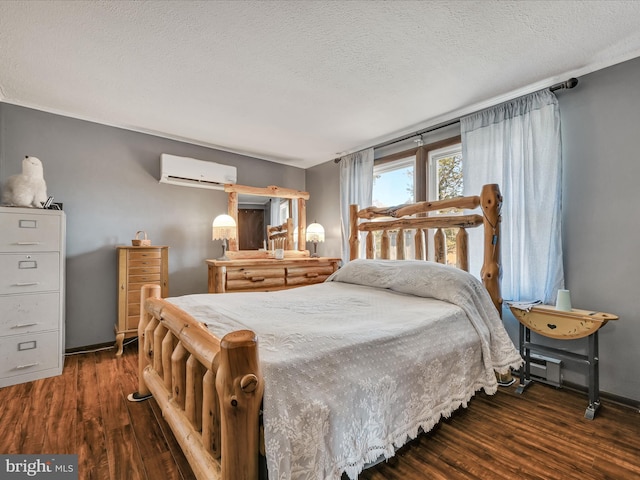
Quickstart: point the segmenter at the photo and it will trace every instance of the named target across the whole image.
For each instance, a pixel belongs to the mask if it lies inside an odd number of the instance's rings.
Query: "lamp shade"
[[[216,217],[213,222],[212,227],[212,240],[223,239],[235,239],[237,236],[236,223],[234,219],[229,215],[225,214],[221,214]]]
[[[318,223],[311,223],[306,230],[306,240],[309,242],[325,242],[325,232],[323,226]]]

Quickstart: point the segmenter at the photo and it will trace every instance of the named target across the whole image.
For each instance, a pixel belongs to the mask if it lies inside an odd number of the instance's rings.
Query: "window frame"
[[[428,172],[429,166],[428,164],[430,152],[457,145],[462,143],[460,134],[452,137],[424,145],[415,147],[381,157],[374,161],[374,168],[386,164],[402,160],[415,155],[414,174],[414,202],[427,201],[429,198],[429,189],[427,183],[429,180]]]
[[[398,152],[383,156],[374,160],[374,168],[383,168],[384,165],[402,161],[411,157],[415,157],[414,164],[414,202],[426,201],[430,199],[430,170],[429,159],[433,152],[462,144],[461,135],[456,135],[451,137],[424,145],[414,147]],[[429,255],[432,255],[433,249],[433,232],[431,230],[426,238]]]

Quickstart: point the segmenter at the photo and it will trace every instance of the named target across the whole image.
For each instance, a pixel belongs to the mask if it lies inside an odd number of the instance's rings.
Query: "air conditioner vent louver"
[[[225,184],[232,184],[237,182],[237,171],[236,167],[184,157],[180,157],[166,154],[161,154],[160,183],[162,183],[199,188],[216,189],[222,190]]]

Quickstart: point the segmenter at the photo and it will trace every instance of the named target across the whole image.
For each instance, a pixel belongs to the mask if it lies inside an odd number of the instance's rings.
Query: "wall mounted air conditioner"
[[[186,157],[181,157],[162,153],[160,161],[160,178],[159,182],[169,184],[192,187],[223,190],[225,184],[232,184],[237,182],[237,171],[236,167],[205,161],[198,160]]]

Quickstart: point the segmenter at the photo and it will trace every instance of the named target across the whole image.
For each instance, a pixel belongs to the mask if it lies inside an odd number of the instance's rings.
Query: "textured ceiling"
[[[351,152],[566,79],[593,71],[640,55],[640,1],[492,1],[182,1],[0,1],[0,101],[11,103],[237,152],[305,168],[332,159],[340,152]]]

